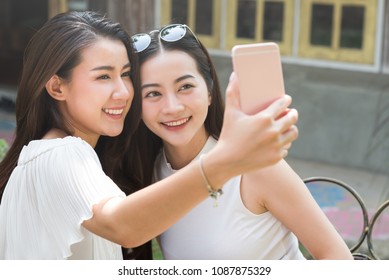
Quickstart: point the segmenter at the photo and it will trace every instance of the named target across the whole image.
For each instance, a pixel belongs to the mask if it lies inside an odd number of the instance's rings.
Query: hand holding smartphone
[[[276,43],[268,42],[270,43],[263,43],[240,45],[234,46],[232,50],[232,57],[233,69],[237,76],[240,94],[240,103],[242,111],[249,115],[254,114],[262,110],[271,104],[271,103],[285,94],[284,84],[281,60],[279,48]]]

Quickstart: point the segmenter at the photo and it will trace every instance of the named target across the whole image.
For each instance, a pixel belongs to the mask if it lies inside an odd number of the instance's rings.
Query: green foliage
[[[153,239],[152,242],[152,249],[153,259],[156,260],[162,260],[164,259],[160,248],[156,239]]]
[[[0,161],[5,157],[7,150],[8,152],[9,147],[7,141],[3,139],[0,139]]]

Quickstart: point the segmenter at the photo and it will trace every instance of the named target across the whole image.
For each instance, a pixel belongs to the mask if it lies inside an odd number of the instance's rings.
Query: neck
[[[185,145],[179,146],[173,146],[167,143],[164,143],[164,152],[167,160],[174,170],[178,170],[184,167],[190,163],[201,151],[205,145],[207,141],[208,137],[208,133],[204,133],[202,137]]]
[[[63,138],[67,136],[68,136],[65,132],[61,130],[56,128],[52,128],[44,135],[42,139],[50,139]]]

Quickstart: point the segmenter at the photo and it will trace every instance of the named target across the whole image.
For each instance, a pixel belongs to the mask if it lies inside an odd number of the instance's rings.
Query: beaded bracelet
[[[218,205],[218,198],[223,194],[223,190],[222,189],[216,190],[210,185],[207,177],[205,174],[202,161],[204,154],[202,154],[199,159],[199,161],[200,171],[206,185],[208,191],[211,198],[215,199],[214,207],[217,207]]]

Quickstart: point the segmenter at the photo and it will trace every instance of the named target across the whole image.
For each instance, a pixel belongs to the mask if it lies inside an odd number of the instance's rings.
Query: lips
[[[103,108],[103,111],[108,114],[111,115],[121,115],[123,113],[124,109],[109,109]]]
[[[186,123],[190,120],[191,117],[187,117],[189,118],[184,118],[179,120],[167,122],[162,122],[162,124],[167,126],[170,127],[177,127],[182,125]]]

